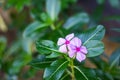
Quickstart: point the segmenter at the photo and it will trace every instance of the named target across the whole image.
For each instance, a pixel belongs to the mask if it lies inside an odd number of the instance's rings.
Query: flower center
[[[76,47],[76,50],[77,52],[80,51],[80,47]]]
[[[70,42],[71,41],[66,40],[65,44],[69,44]]]

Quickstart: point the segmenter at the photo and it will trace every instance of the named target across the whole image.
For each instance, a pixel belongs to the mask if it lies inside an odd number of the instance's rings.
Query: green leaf
[[[67,67],[68,65],[68,61],[60,59],[61,60],[57,60],[53,62],[50,66],[51,67],[48,67],[45,69],[44,76],[43,76],[45,80],[59,80],[62,75]]]
[[[22,0],[18,2],[19,1],[13,0],[8,0],[8,2],[7,6],[9,7],[13,6],[19,11],[21,11],[24,7],[25,6],[29,6],[31,1],[32,0]]]
[[[119,74],[120,76],[120,70],[119,65],[117,68],[116,66],[110,70],[110,74],[113,75],[111,76],[119,80],[120,78]]]
[[[80,80],[78,79],[85,80],[98,80],[96,75],[94,71],[94,70],[87,68],[85,68],[74,66],[75,74],[76,80]]]
[[[96,74],[98,78],[98,80],[114,80],[112,75],[107,72],[103,72],[105,71],[99,69],[95,69]]]
[[[67,72],[68,70],[66,68],[66,70],[63,74],[59,80],[70,80],[71,78],[71,76],[69,72]]]
[[[120,7],[120,1],[118,0],[116,0],[112,1],[114,0],[109,0],[109,4],[110,3],[112,7],[117,8],[119,9]]]
[[[88,30],[84,33],[80,34],[78,37],[83,41],[81,42],[85,42],[83,44],[85,45],[86,44],[90,41],[88,40],[102,40],[104,36],[105,32],[105,28],[101,25],[99,25],[95,28],[93,28]]]
[[[34,59],[28,64],[31,65],[33,68],[38,69],[43,69],[49,66],[53,61],[54,60],[47,59],[43,56],[42,56],[38,59]]]
[[[38,21],[36,21],[34,22],[29,25],[28,26],[23,33],[23,37],[27,37],[31,35],[31,34],[39,29],[42,29],[48,26],[48,24],[42,23]]]
[[[104,45],[101,41],[97,40],[90,40],[84,45],[86,46],[88,51],[87,56],[88,57],[94,57],[99,55],[103,53],[104,51]]]
[[[46,10],[52,21],[54,21],[57,17],[59,13],[61,8],[61,4],[60,0],[46,0]]]
[[[109,61],[110,65],[110,69],[114,67],[115,66],[119,66],[120,64],[120,48],[118,48],[118,49],[114,51],[110,57]]]
[[[24,53],[22,53],[22,55],[16,57],[18,58],[15,58],[11,66],[10,65],[9,73],[11,74],[15,74],[20,72],[21,68],[27,64],[28,64],[28,63],[32,58],[32,56],[28,54]]]
[[[104,70],[102,71],[107,71],[109,64],[105,62],[107,61],[101,59],[101,56],[97,56],[93,58],[89,58],[89,60],[93,63],[94,63],[95,66],[99,69]]]
[[[1,53],[5,50],[7,42],[7,39],[5,37],[1,36],[0,37],[0,57],[3,55]]]
[[[36,47],[38,51],[42,54],[49,54],[53,52],[61,53],[58,51],[58,49],[57,45],[53,42],[49,40],[40,40],[42,41],[37,41],[36,43]]]
[[[96,0],[98,4],[103,4],[105,1],[106,0]]]
[[[62,54],[58,53],[53,53],[55,52],[52,53],[45,58],[55,58],[60,56]]]
[[[22,46],[23,48],[26,52],[31,54],[32,53],[32,49],[36,46],[33,46],[33,40],[29,38],[24,38],[22,41]]]
[[[69,29],[76,25],[80,23],[88,23],[89,21],[89,19],[88,14],[84,13],[80,13],[76,15],[71,17],[67,20],[63,26],[65,29]]]
[[[106,21],[110,21],[114,20],[118,22],[120,22],[120,15],[108,15],[110,16],[105,16],[104,19]]]

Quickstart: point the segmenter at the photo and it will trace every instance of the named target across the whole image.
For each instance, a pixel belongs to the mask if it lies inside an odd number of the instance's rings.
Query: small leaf
[[[89,19],[88,14],[84,13],[80,13],[76,15],[71,17],[66,21],[68,22],[64,22],[66,23],[62,26],[66,29],[69,29],[74,26],[80,23],[88,23],[89,21]]]
[[[47,12],[53,22],[55,19],[56,19],[59,13],[61,8],[61,4],[60,0],[46,0],[46,8]]]
[[[101,25],[98,25],[97,28],[94,28],[89,30],[84,33],[79,35],[78,37],[83,41],[81,42],[85,42],[83,44],[85,45],[86,44],[90,41],[88,40],[102,40],[104,36],[105,32],[105,28]]]
[[[109,61],[110,65],[110,70],[113,66],[117,66],[120,65],[120,48],[119,48],[115,51],[114,51],[110,57]]]
[[[90,40],[87,42],[88,43],[84,45],[86,46],[88,51],[87,56],[88,57],[94,57],[99,55],[103,53],[104,49],[104,45],[101,41],[97,40]]]
[[[41,22],[36,21],[34,22],[29,25],[28,26],[23,33],[23,37],[27,37],[31,35],[31,34],[39,29],[43,29],[43,28],[47,27],[48,24],[41,23]]]
[[[67,67],[68,65],[68,61],[60,59],[61,60],[57,60],[53,62],[50,66],[51,67],[48,67],[45,69],[44,76],[43,76],[45,80],[59,80],[62,75]]]
[[[57,45],[53,42],[49,40],[42,40],[37,42],[36,43],[36,47],[38,51],[42,54],[49,54],[53,52],[61,53],[58,51],[58,49]]]

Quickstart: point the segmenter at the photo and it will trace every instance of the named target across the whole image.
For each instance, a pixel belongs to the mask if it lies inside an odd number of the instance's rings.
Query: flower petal
[[[67,47],[69,48],[67,49],[71,51],[76,49],[76,46],[75,46],[71,44],[70,43]]]
[[[86,56],[87,55],[82,54],[84,53],[78,52],[76,56],[76,59],[80,62],[84,60],[85,60]]]
[[[66,40],[63,38],[59,38],[57,44],[57,45],[61,45],[65,43]]]
[[[87,54],[88,52],[85,46],[81,46],[81,49],[80,49],[82,53]]]
[[[68,54],[70,58],[73,58],[75,55],[75,51],[73,50],[74,51],[69,51]]]
[[[63,45],[59,47],[59,51],[65,53],[67,53],[67,50],[66,45]]]
[[[72,33],[68,35],[64,38],[67,40],[70,40],[74,37],[74,33]]]
[[[80,39],[76,37],[72,39],[70,43],[73,45],[76,45],[74,46],[80,47],[82,43]]]

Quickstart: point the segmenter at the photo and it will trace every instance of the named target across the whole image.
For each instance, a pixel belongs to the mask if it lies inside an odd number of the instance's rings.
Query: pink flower
[[[76,37],[71,40],[71,45],[68,46],[69,52],[68,53],[69,57],[74,58],[72,57],[76,57],[76,59],[80,62],[84,60],[85,60],[87,52],[88,52],[85,46],[82,46],[82,43],[80,39]]]
[[[61,52],[67,53],[68,51],[68,46],[69,46],[71,42],[70,42],[74,36],[74,33],[67,35],[64,40],[64,38],[59,38],[57,44],[59,47],[60,45],[59,50]]]

